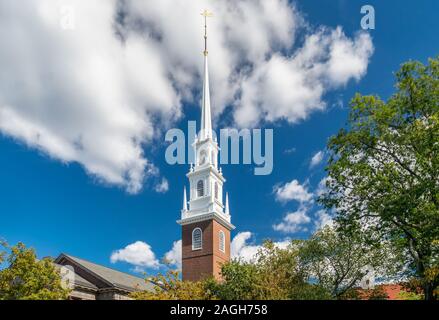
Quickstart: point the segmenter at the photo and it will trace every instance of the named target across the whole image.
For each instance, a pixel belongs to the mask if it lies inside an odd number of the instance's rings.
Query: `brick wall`
[[[183,280],[195,281],[212,275],[219,279],[221,264],[230,260],[230,231],[215,220],[207,220],[209,221],[204,221],[182,226],[182,272]],[[201,250],[192,250],[192,231],[199,226],[203,232],[203,245]],[[219,251],[219,232],[221,229],[225,235],[225,252]]]

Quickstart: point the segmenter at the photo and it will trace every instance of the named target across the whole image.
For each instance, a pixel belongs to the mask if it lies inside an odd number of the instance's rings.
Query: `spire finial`
[[[201,14],[204,18],[204,27],[205,31],[204,36],[205,44],[204,55],[206,56],[208,55],[207,44],[207,19],[208,17],[212,17],[213,15],[212,13],[205,9]]]
[[[205,10],[200,14],[204,17],[205,23],[205,33],[204,38],[205,38],[204,61],[204,72],[203,87],[202,108],[202,112],[200,134],[199,138],[201,142],[206,139],[212,138],[212,132],[210,98],[209,83],[208,70],[208,66],[207,35],[207,18],[214,16],[209,11]]]

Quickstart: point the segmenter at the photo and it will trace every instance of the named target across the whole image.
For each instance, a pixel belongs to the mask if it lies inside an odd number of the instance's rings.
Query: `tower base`
[[[230,229],[225,226],[214,219],[206,220],[182,225],[182,277],[184,281],[198,281],[212,276],[220,281],[221,278],[221,265],[226,262],[230,261]],[[192,233],[195,228],[200,228],[202,231],[202,249],[193,250],[192,245]],[[221,230],[224,234],[224,252],[220,246],[220,234]]]

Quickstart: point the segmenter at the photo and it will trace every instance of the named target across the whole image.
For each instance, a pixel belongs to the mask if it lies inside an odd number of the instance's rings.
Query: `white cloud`
[[[310,168],[312,168],[320,164],[322,161],[324,157],[324,152],[322,151],[318,151],[311,159],[310,164]]]
[[[182,240],[179,240],[174,242],[171,250],[166,253],[164,257],[166,261],[175,266],[179,269],[181,269],[182,257]]]
[[[351,39],[345,36],[340,27],[334,30],[322,28],[313,33],[306,28],[303,18],[289,2],[284,0],[192,0],[166,0],[158,1],[124,0],[91,1],[83,0],[29,0],[24,7],[19,1],[0,2],[0,71],[0,131],[65,163],[75,162],[81,164],[88,173],[104,183],[121,186],[134,193],[141,189],[146,178],[152,177],[157,184],[163,183],[156,169],[152,175],[150,169],[155,166],[146,155],[154,139],[161,139],[161,132],[180,117],[182,103],[198,103],[201,84],[203,37],[202,20],[199,13],[208,6],[216,15],[209,22],[209,52],[213,108],[213,113],[217,116],[228,106],[232,107],[235,122],[240,126],[255,125],[261,120],[270,121],[285,119],[291,123],[306,119],[311,112],[326,108],[321,96],[329,90],[343,86],[351,79],[359,80],[365,73],[373,47],[370,35],[362,33]],[[61,26],[66,4],[71,7],[75,16],[73,30],[65,30]],[[291,51],[298,32],[305,34],[306,42],[295,51]]]
[[[326,212],[326,211],[322,209],[323,210],[318,210],[315,215],[316,216],[315,225],[315,226],[317,230],[322,228],[326,226],[330,226],[332,227],[334,223],[331,215]]]
[[[166,193],[169,189],[169,184],[167,179],[166,178],[162,178],[162,181],[158,184],[155,185],[154,190],[159,193]]]
[[[26,2],[25,6],[15,2],[0,2],[0,38],[2,49],[0,53],[0,68],[4,76],[0,77],[0,131],[44,152],[50,156],[65,162],[77,162],[83,165],[87,172],[106,183],[123,186],[130,192],[136,192],[141,189],[144,178],[148,176],[148,170],[152,165],[145,157],[141,144],[150,142],[155,133],[151,115],[165,119],[179,118],[180,110],[179,98],[168,79],[167,71],[163,64],[160,52],[155,45],[134,34],[129,36],[123,44],[116,36],[113,29],[116,1],[66,1],[39,0]],[[74,30],[66,30],[61,27],[63,16],[62,7],[71,4],[75,18]]]
[[[308,191],[307,187],[300,184],[298,180],[295,179],[287,183],[282,186],[276,186],[274,190],[275,192],[276,200],[284,202],[294,200],[298,201],[302,203],[312,201],[313,194]]]
[[[275,187],[276,197],[277,201],[284,201],[295,200],[300,203],[299,207],[297,211],[286,213],[281,222],[272,226],[274,230],[286,233],[294,233],[312,230],[309,227],[310,223],[314,224],[316,230],[322,228],[327,225],[333,226],[333,216],[323,209],[317,210],[314,214],[310,214],[311,210],[316,208],[313,200],[314,196],[320,196],[326,192],[326,184],[330,177],[323,177],[320,181],[315,191],[310,193],[307,188],[299,183],[296,179],[280,187],[279,186]]]
[[[280,231],[286,233],[296,233],[302,231],[307,231],[306,225],[311,222],[311,219],[307,213],[307,209],[302,206],[297,211],[289,213],[285,215],[281,223],[273,225],[273,230]]]
[[[372,40],[368,34],[360,33],[353,39],[347,38],[340,27],[334,30],[324,29],[307,36],[304,45],[291,56],[284,56],[276,53],[257,65],[250,74],[244,77],[241,88],[241,95],[234,114],[236,123],[242,127],[255,125],[262,120],[273,121],[284,119],[291,123],[296,123],[307,118],[314,111],[323,110],[327,104],[321,99],[327,91],[346,85],[350,79],[358,80],[365,74],[373,48]]]
[[[253,233],[249,232],[239,232],[233,239],[231,243],[231,254],[232,258],[239,258],[245,261],[252,261],[252,260],[261,247],[260,245],[251,245],[246,242],[251,239]]]
[[[126,262],[135,266],[137,270],[143,270],[143,268],[159,268],[160,264],[152,250],[150,245],[141,241],[137,241],[133,243],[126,246],[125,248],[113,251],[110,258],[111,262],[114,263],[121,261]]]
[[[323,195],[327,190],[326,183],[328,182],[329,178],[330,177],[325,177],[321,179],[319,183],[316,191],[316,195],[319,196]]]
[[[250,244],[248,243],[254,235],[250,232],[246,231],[247,232],[241,232],[236,235],[233,239],[231,243],[231,254],[232,258],[239,259],[243,261],[250,262],[254,261],[256,254],[262,249],[262,245]],[[285,239],[285,240],[273,243],[279,248],[285,249],[290,243],[290,239]]]
[[[344,85],[352,78],[358,80],[366,73],[369,59],[373,51],[373,45],[370,36],[366,33],[359,33],[353,41],[347,38],[339,27],[333,32],[330,46],[328,66],[327,72],[329,80],[333,86]]]

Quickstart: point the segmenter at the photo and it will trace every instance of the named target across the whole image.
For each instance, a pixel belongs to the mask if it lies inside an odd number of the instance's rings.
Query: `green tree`
[[[401,300],[422,300],[423,298],[423,296],[414,292],[408,291],[406,291],[402,290],[402,291],[398,293],[398,299]]]
[[[222,300],[252,300],[261,299],[266,288],[263,288],[260,282],[260,279],[256,265],[252,263],[236,260],[227,263],[222,266],[221,272],[223,279],[222,283],[211,279],[208,283],[210,291],[217,297]]]
[[[331,297],[325,289],[315,284],[311,284],[307,274],[301,270],[298,264],[298,242],[293,242],[286,248],[279,248],[270,241],[266,241],[252,262],[247,262],[240,260],[233,260],[222,265],[221,272],[222,280],[218,281],[212,278],[208,278],[197,282],[182,281],[177,271],[170,270],[165,274],[147,278],[147,280],[156,284],[155,290],[151,292],[136,292],[131,295],[134,299],[147,300],[203,300],[207,299],[240,300],[290,299],[330,299]]]
[[[301,242],[297,241],[292,242],[285,248],[279,248],[270,241],[266,241],[255,257],[254,261],[248,262],[237,260],[232,261],[223,265],[221,272],[223,278],[221,282],[211,282],[211,292],[220,299],[233,300],[258,299],[261,300],[269,299],[273,300],[288,299],[327,299],[331,296],[320,286],[310,283],[308,275],[299,264],[299,260],[298,249]]]
[[[54,300],[67,299],[69,292],[62,284],[59,272],[56,268],[51,259],[45,258],[41,260],[37,260],[34,250],[26,248],[24,244],[20,243],[11,247],[4,242],[0,244],[4,249],[1,254],[8,266],[0,271],[0,300]]]
[[[154,291],[143,291],[133,292],[131,295],[132,298],[138,300],[210,300],[215,298],[210,292],[206,284],[210,281],[210,279],[195,282],[187,281],[182,281],[180,278],[180,273],[175,270],[169,270],[164,274],[159,274],[155,276],[147,277],[146,281],[155,284]]]
[[[383,243],[370,245],[365,241],[360,232],[354,233],[347,235],[343,233],[337,232],[335,228],[327,226],[318,231],[308,240],[304,242],[300,249],[300,256],[302,269],[307,271],[321,287],[325,288],[335,299],[356,298],[355,292],[359,286],[361,281],[370,271],[376,276],[389,276],[392,272],[394,265],[394,256],[388,246]]]
[[[416,62],[405,63],[397,74],[396,92],[385,102],[375,96],[356,95],[351,102],[351,111],[347,128],[342,130],[329,141],[328,148],[331,154],[328,167],[327,193],[321,199],[325,206],[338,212],[337,219],[344,230],[360,228],[364,232],[373,235],[373,241],[389,240],[401,249],[405,256],[404,260],[413,276],[420,280],[426,299],[430,300],[436,297],[434,292],[439,283],[439,270],[438,266],[439,238],[439,59],[430,59],[427,65]]]

